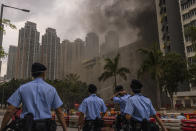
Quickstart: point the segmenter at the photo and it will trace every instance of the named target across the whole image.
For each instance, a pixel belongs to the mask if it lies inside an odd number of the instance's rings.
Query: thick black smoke
[[[105,33],[109,30],[114,30],[118,32],[121,38],[121,42],[123,42],[123,44],[127,44],[134,41],[137,37],[137,40],[142,40],[150,43],[153,42],[157,41],[156,19],[155,5],[154,0],[89,0],[87,4],[87,11],[89,11],[88,16],[87,16],[91,30],[97,31],[99,33]]]

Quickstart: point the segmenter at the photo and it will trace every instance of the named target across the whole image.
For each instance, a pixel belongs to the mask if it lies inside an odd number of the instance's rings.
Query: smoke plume
[[[157,40],[156,33],[156,18],[154,0],[88,0],[86,4],[86,10],[85,14],[87,14],[86,18],[88,19],[88,23],[90,30],[95,31],[101,34],[105,33],[110,30],[114,30],[118,32],[120,36],[121,40],[121,45],[125,45],[128,44],[137,40],[142,40],[149,43],[154,42]]]

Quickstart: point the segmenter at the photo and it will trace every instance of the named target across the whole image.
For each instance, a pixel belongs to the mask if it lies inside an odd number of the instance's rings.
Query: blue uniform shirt
[[[22,102],[22,111],[21,118],[24,118],[24,115],[28,113],[32,113],[34,116],[34,118],[35,120],[40,119],[46,119],[51,118],[51,109],[56,109],[60,107],[63,103],[57,93],[55,88],[43,81],[43,79],[39,78],[36,79],[30,82],[19,87],[12,95],[7,101],[10,104],[16,107],[20,107],[19,106]]]
[[[79,111],[85,114],[86,116],[86,120],[95,120],[97,118],[101,118],[100,112],[105,113],[107,109],[105,105],[103,100],[100,98],[95,95],[97,94],[93,94],[91,95],[85,99],[83,101],[79,108]]]
[[[125,108],[127,101],[127,99],[131,96],[128,94],[125,95],[120,97],[113,97],[113,99],[114,103],[118,103],[120,105],[120,109],[121,113],[124,113]]]
[[[149,99],[145,97],[140,94],[137,94],[133,96],[128,98],[124,113],[131,115],[131,117],[139,121],[143,121],[141,120],[145,119],[149,120],[150,117],[157,114],[156,113],[156,112],[150,100],[151,99]]]

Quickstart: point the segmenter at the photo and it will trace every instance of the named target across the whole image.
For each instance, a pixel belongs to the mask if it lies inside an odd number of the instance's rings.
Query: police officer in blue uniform
[[[151,122],[149,121],[150,119],[150,117],[154,117],[161,127],[163,131],[167,131],[167,129],[163,126],[163,122],[160,119],[156,114],[156,112],[149,98],[143,96],[141,93],[141,88],[144,86],[137,80],[133,80],[130,86],[134,94],[134,96],[128,98],[124,113],[126,113],[126,119],[129,120],[130,120],[130,131],[154,131],[158,130],[157,127],[158,126],[153,126]]]
[[[115,93],[111,99],[114,103],[118,103],[120,106],[120,113],[121,114],[117,115],[115,123],[116,129],[118,131],[119,131],[123,128],[127,121],[126,121],[124,112],[127,100],[131,95],[130,95],[127,93],[126,92],[123,87],[124,86],[118,85],[115,90],[116,93]],[[124,130],[126,130],[125,128]]]
[[[34,79],[34,80],[30,82],[20,86],[11,96],[7,101],[9,105],[5,114],[2,122],[0,131],[3,131],[10,120],[12,116],[18,107],[22,104],[22,111],[21,118],[24,122],[22,127],[21,127],[20,131],[25,131],[29,130],[36,131],[55,131],[56,129],[56,125],[55,121],[52,121],[51,116],[51,109],[55,110],[60,122],[61,122],[63,129],[63,131],[67,131],[67,129],[64,117],[61,106],[63,105],[63,103],[60,98],[55,88],[47,83],[43,80],[45,76],[46,67],[43,65],[39,63],[34,63],[32,66],[32,75]],[[32,121],[30,119],[31,117]]]
[[[88,90],[90,94],[90,96],[84,99],[82,103],[79,108],[80,115],[79,118],[79,129],[83,128],[83,131],[101,131],[102,125],[103,127],[103,122],[102,118],[104,115],[107,109],[105,105],[103,100],[96,95],[96,93],[97,89],[95,85],[91,84],[90,84],[88,88]],[[85,115],[85,119],[84,117]]]

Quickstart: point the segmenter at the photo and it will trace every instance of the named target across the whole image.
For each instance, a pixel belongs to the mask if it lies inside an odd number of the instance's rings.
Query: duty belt
[[[56,122],[53,120],[49,119],[35,120],[28,119],[24,118],[26,119],[18,119],[14,121],[13,121],[3,130],[5,131],[9,129],[12,129],[14,131],[56,131]]]

